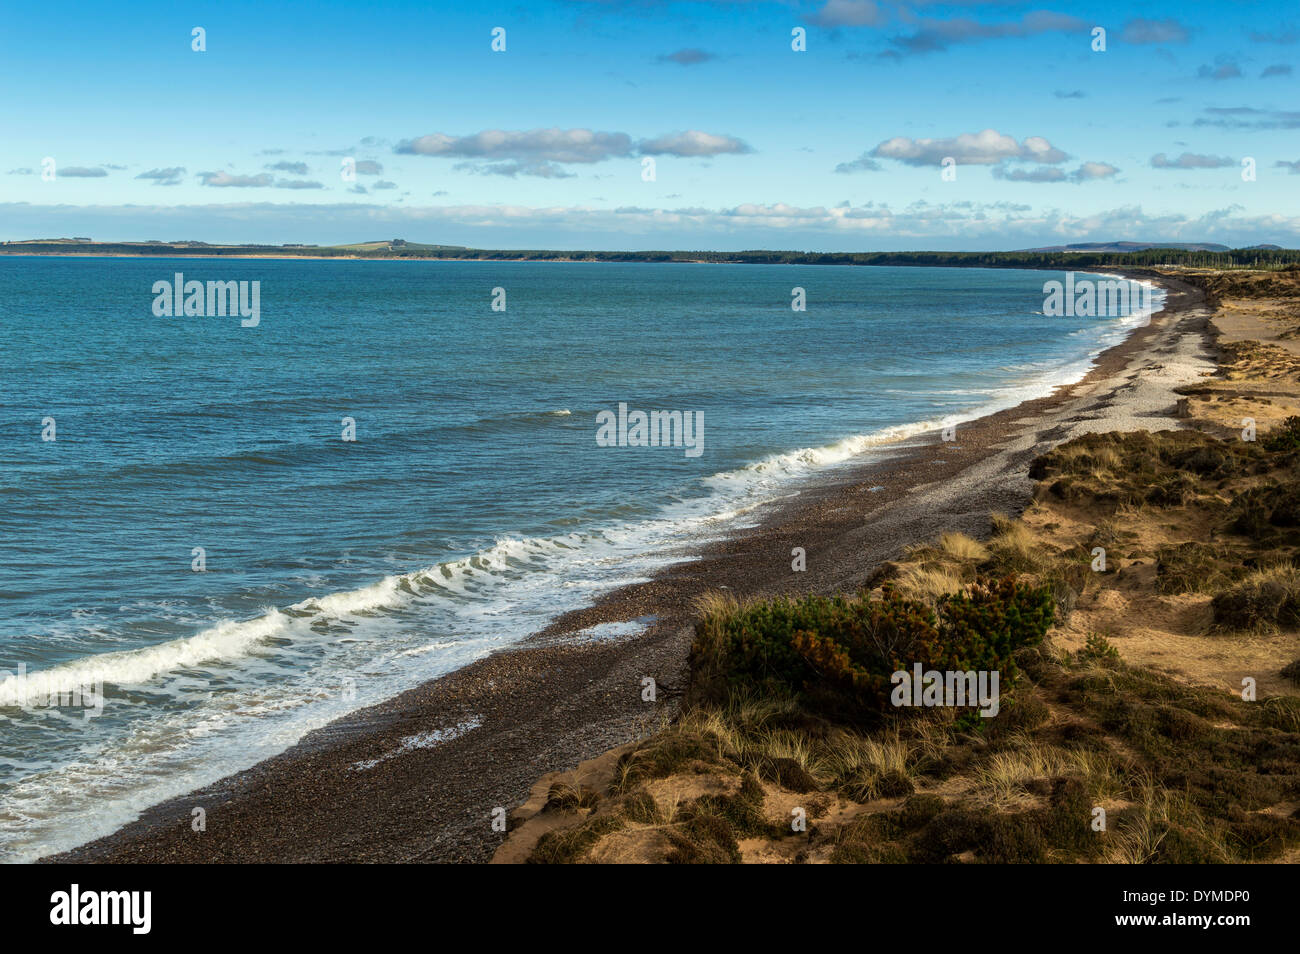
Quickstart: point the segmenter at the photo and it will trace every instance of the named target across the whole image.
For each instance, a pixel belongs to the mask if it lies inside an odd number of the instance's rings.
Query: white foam
[[[408,597],[402,591],[402,584],[409,578],[401,576],[389,576],[372,585],[354,590],[332,593],[319,597],[313,597],[293,605],[292,609],[305,613],[322,615],[333,618],[341,618],[352,614],[393,607],[405,603]]]
[[[476,728],[481,727],[482,719],[476,716],[470,719],[447,728],[418,733],[404,738],[396,749],[377,758],[355,762],[349,768],[355,771],[365,771],[371,769],[384,762],[416,750],[431,748],[460,737]]]
[[[144,683],[164,673],[208,663],[229,661],[245,655],[263,641],[287,630],[291,620],[273,607],[263,617],[241,622],[222,622],[193,636],[170,641],[156,646],[101,654],[80,659],[49,669],[19,675],[10,673],[0,684],[0,706],[22,706],[34,704],[58,694],[67,694],[98,683],[118,685]]]
[[[325,620],[343,620],[361,614],[398,609],[430,594],[429,586],[467,594],[466,581],[476,575],[485,579],[511,568],[512,562],[534,564],[563,548],[572,549],[572,534],[554,540],[505,538],[479,553],[406,574],[390,576],[365,587],[308,598],[286,609],[268,608],[263,615],[244,621],[223,621],[192,636],[175,639],[151,647],[103,653],[79,659],[52,668],[23,674],[8,673],[0,683],[0,706],[23,706],[100,683],[107,685],[142,685],[175,671],[204,665],[229,664],[265,648],[273,637],[311,638],[311,630],[301,623]]]

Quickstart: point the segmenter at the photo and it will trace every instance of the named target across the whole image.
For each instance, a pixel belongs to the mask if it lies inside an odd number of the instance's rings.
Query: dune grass
[[[992,574],[1011,574],[1052,589],[1061,608],[1102,576],[1088,572],[1092,546],[1111,549],[1116,573],[1122,552],[1140,540],[1133,527],[1159,521],[1173,541],[1128,551],[1144,561],[1155,557],[1154,594],[1210,596],[1216,633],[1271,633],[1300,625],[1300,575],[1289,540],[1296,424],[1263,449],[1186,432],[1095,435],[1062,446],[1034,463],[1049,499],[1087,504],[1099,517],[1089,537],[1070,549],[1053,548],[1022,520],[994,514],[987,541],[954,532],[907,550],[869,593],[850,594],[848,615],[809,603],[810,610],[718,592],[701,598],[691,666],[713,666],[708,692],[689,694],[683,715],[621,757],[606,792],[556,786],[546,810],[573,814],[574,824],[541,838],[534,861],[578,861],[605,839],[648,838],[660,860],[681,863],[735,863],[757,842],[789,861],[821,860],[841,863],[976,862],[1236,863],[1275,860],[1300,845],[1300,817],[1286,808],[1300,799],[1300,699],[1280,695],[1254,702],[1127,663],[1111,642],[1094,632],[1078,652],[1059,652],[1048,642],[1020,648],[998,717],[969,721],[946,709],[847,720],[836,709],[818,708],[796,682],[730,677],[724,661],[739,632],[760,643],[777,627],[876,620],[852,615],[887,591],[930,611]],[[1174,508],[1195,508],[1211,539],[1178,539]],[[808,827],[794,832],[786,813],[792,803],[807,811]],[[1300,660],[1280,669],[1300,683]]]

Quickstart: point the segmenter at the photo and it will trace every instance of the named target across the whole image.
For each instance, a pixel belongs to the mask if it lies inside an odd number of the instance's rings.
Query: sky
[[[333,244],[388,239],[490,248],[626,249],[983,250],[1116,240],[1300,246],[1300,6],[1281,2],[1083,3],[886,2],[882,0],[553,0],[549,2],[72,3],[8,4],[0,25],[0,240],[85,236],[100,241],[176,241]]]

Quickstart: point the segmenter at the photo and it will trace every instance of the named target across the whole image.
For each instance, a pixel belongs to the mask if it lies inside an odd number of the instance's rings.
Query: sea
[[[894,452],[908,440],[1047,393],[1084,375],[1095,357],[1147,319],[1142,311],[1102,317],[1044,315],[1045,284],[1064,273],[1000,269],[766,265],[0,256],[0,861],[26,862],[112,832],[147,808],[282,752],[309,731],[529,636],[553,618],[756,521],[767,508],[851,464]],[[256,290],[256,321],[217,294],[209,303],[207,282],[244,283],[245,304]],[[642,623],[596,627],[580,638],[618,639]],[[188,315],[172,306],[191,281],[202,283]]]

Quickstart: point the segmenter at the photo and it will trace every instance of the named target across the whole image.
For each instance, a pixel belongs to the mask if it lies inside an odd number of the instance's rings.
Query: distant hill
[[[62,238],[27,240],[22,240],[23,244],[41,243],[48,244],[84,244],[93,243],[92,239],[88,237],[62,237]]]
[[[212,256],[251,254],[266,256],[281,254],[311,253],[323,257],[361,255],[383,257],[389,252],[399,256],[412,256],[464,253],[473,251],[463,246],[430,244],[397,239],[323,246],[313,243],[285,243],[278,245],[251,243],[231,244],[206,242],[195,240],[96,242],[86,237],[51,238],[2,241],[0,246],[9,252],[68,250],[82,252],[109,252],[115,254],[161,254],[202,251]]]
[[[383,249],[394,250],[400,249],[413,250],[435,249],[440,250],[464,250],[464,246],[441,245],[412,242],[401,239],[395,239],[330,246],[334,248],[371,251]]]
[[[1226,252],[1231,250],[1229,246],[1212,243],[1158,243],[1122,242],[1080,243],[1018,250],[1033,253],[1084,252],[1103,252],[1118,253],[1142,251],[1157,249],[1174,249],[1186,251]],[[1258,245],[1249,247],[1253,249],[1279,249],[1274,245]]]
[[[428,244],[395,239],[326,246],[287,243],[280,245],[211,245],[196,241],[105,243],[63,238],[39,241],[0,242],[0,255],[68,255],[139,256],[218,259],[231,257],[514,261],[842,265],[878,266],[999,267],[1075,270],[1097,267],[1142,269],[1160,265],[1207,268],[1283,268],[1300,266],[1300,251],[1263,245],[1238,250],[1207,243],[1147,243],[1129,242],[1077,244],[1017,251],[971,252],[914,251],[884,252],[819,252],[756,249],[736,252],[667,250],[612,251],[608,250],[493,249]]]

